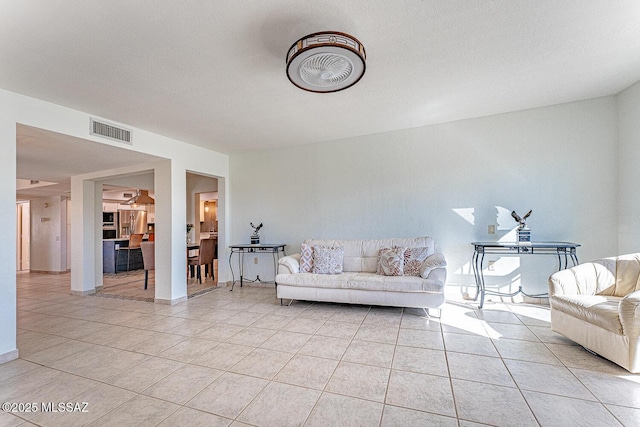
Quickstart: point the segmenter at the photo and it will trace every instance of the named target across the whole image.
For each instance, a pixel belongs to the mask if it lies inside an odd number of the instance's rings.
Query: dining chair
[[[200,241],[199,252],[197,256],[192,257],[188,257],[188,266],[196,266],[197,276],[199,283],[202,283],[201,265],[206,265],[205,276],[205,281],[209,269],[212,280],[214,279],[214,260],[217,254],[217,244],[216,246],[217,239],[213,238],[203,239]]]
[[[136,251],[141,250],[140,245],[143,239],[143,234],[131,234],[129,237],[128,247],[124,247],[120,246],[117,252],[116,271],[117,273],[117,267],[121,252],[126,251],[127,253],[127,272],[130,268],[130,257],[131,251]]]
[[[146,291],[148,284],[148,274],[149,270],[155,270],[155,241],[146,242],[141,242],[140,245],[143,259],[144,271],[144,288]]]

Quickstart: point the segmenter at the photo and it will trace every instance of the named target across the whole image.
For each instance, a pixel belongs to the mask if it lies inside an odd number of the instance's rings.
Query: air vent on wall
[[[127,129],[122,128],[109,124],[95,120],[91,118],[90,121],[90,135],[97,135],[111,139],[117,141],[126,143],[131,145],[131,131]]]

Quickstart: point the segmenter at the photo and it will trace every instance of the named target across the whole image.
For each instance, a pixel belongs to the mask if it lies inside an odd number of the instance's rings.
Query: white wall
[[[444,124],[318,144],[234,154],[230,159],[233,225],[231,240],[248,243],[251,230],[249,222],[263,222],[262,241],[268,243],[287,243],[289,253],[298,251],[301,241],[307,237],[352,239],[432,235],[449,262],[449,285],[474,283],[468,266],[472,253],[470,242],[477,240],[497,240],[516,225],[509,214],[513,209],[521,214],[533,208],[529,222],[534,240],[562,240],[580,243],[579,258],[585,260],[615,253],[617,246],[616,201],[616,110],[614,97],[597,99]],[[529,293],[546,292],[547,278],[558,266],[554,257],[521,257],[520,261],[508,260],[489,282],[505,284],[522,282]],[[252,262],[246,264],[245,277],[255,278],[255,273],[273,280],[272,268],[267,259],[255,267]],[[488,224],[498,224],[499,233],[495,236],[487,234]]]
[[[36,272],[65,272],[67,268],[67,199],[57,196],[31,200],[31,243],[30,270]]]
[[[619,173],[619,213],[618,217],[619,223],[618,233],[619,243],[618,251],[620,254],[640,252],[640,228],[638,216],[640,208],[640,88],[640,81],[617,96],[617,102],[619,122],[619,150],[620,154]]]

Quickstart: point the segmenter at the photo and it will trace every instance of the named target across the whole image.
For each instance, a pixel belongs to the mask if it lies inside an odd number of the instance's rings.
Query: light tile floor
[[[271,287],[221,288],[173,306],[134,301],[69,295],[69,275],[18,274],[18,335],[19,359],[0,365],[0,402],[36,403],[37,412],[0,412],[0,426],[34,425],[57,426],[197,425],[216,426],[480,426],[640,426],[640,375],[632,375],[550,331],[548,307],[522,304],[487,303],[482,312],[465,303],[448,303],[440,319],[426,318],[421,310],[295,302],[290,306],[280,306]],[[87,402],[86,412],[42,412],[41,402]]]

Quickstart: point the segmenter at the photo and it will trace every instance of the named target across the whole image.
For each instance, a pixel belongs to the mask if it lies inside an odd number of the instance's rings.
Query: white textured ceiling
[[[640,79],[640,0],[454,0],[198,1],[194,0],[165,2],[118,0],[3,0],[0,5],[0,87],[223,152],[319,142],[560,103],[618,93]],[[324,29],[348,32],[362,41],[368,54],[366,75],[357,85],[340,93],[312,94],[294,87],[285,76],[285,54],[292,43],[306,34]]]

